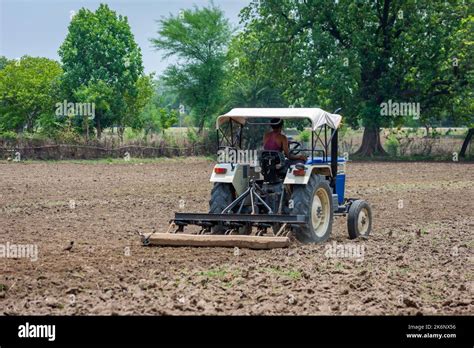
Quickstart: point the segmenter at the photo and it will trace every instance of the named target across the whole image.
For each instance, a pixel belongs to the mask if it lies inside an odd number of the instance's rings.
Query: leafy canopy
[[[137,107],[133,105],[140,98],[138,82],[143,73],[142,57],[140,49],[135,42],[127,18],[117,14],[102,3],[95,12],[82,8],[73,18],[68,29],[68,35],[58,51],[64,67],[63,86],[68,95],[68,98],[74,101],[96,101],[96,124],[100,136],[100,127],[105,127],[115,124],[123,124],[128,119],[126,114]]]
[[[9,62],[0,72],[0,130],[4,131],[9,130],[18,132],[24,130],[33,131],[37,120],[40,116],[54,118],[55,105],[59,100],[58,86],[59,78],[62,74],[62,70],[58,62],[45,58],[23,56],[21,60]]]
[[[345,1],[307,0],[268,0],[253,2],[241,12],[246,40],[253,43],[255,49],[250,51],[249,59],[257,59],[263,76],[276,83],[289,103],[295,106],[319,106],[331,110],[342,105],[347,120],[354,127],[361,125],[375,128],[400,124],[405,120],[401,118],[381,116],[380,104],[389,100],[401,102],[421,102],[422,119],[430,117],[441,118],[443,113],[451,109],[454,99],[464,100],[462,91],[472,90],[472,25],[468,16],[468,2],[459,0],[447,1],[415,0],[367,0]],[[457,56],[459,64],[457,76],[452,62]]]
[[[196,122],[200,129],[204,128],[205,123],[215,115],[221,106],[223,100],[221,90],[225,76],[224,66],[226,57],[225,50],[231,35],[231,28],[222,11],[212,4],[208,7],[182,10],[179,15],[161,19],[159,23],[158,37],[151,40],[156,49],[165,50],[165,57],[174,56],[178,58],[179,63],[171,66],[166,69],[163,79],[166,85],[175,92],[182,103],[190,107]]]

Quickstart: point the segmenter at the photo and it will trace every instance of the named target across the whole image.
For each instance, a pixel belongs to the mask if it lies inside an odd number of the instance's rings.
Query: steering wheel
[[[289,149],[289,153],[293,155],[298,155],[301,151],[302,144],[300,142],[294,141],[289,141],[288,144]]]

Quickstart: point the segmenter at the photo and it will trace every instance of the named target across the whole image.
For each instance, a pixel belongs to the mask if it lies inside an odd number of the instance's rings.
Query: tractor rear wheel
[[[354,239],[361,236],[366,237],[370,234],[372,226],[372,218],[371,207],[366,201],[362,200],[355,200],[351,205],[348,212],[348,217],[347,222],[349,237],[350,239]]]
[[[233,188],[231,184],[225,183],[215,183],[211,192],[211,197],[209,203],[209,213],[219,214],[233,201],[234,197]],[[217,225],[211,228],[211,232],[215,234],[223,234],[226,230],[225,226],[223,226],[221,222]]]
[[[294,185],[292,197],[293,207],[290,214],[297,215],[308,215],[308,223],[294,227],[296,238],[303,243],[319,243],[325,241],[329,238],[332,229],[333,217],[332,196],[331,189],[327,180],[323,177],[319,175],[313,174],[306,185]]]

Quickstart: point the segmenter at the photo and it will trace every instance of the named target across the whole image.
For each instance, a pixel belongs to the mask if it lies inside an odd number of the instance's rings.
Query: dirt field
[[[213,163],[202,159],[168,160],[151,163],[106,164],[44,163],[39,162],[24,164],[0,162],[0,245],[36,244],[38,249],[37,261],[25,258],[0,258],[0,315],[27,314],[303,314],[474,314],[473,290],[474,164],[451,163],[351,163],[348,169],[348,196],[366,198],[372,205],[374,217],[373,233],[368,240],[350,241],[347,237],[345,218],[337,218],[330,241],[321,245],[295,245],[290,248],[267,251],[241,250],[237,257],[231,248],[154,248],[141,246],[137,232],[149,233],[166,229],[168,221],[184,199],[186,211],[206,211],[211,185],[208,181]],[[358,245],[364,250],[362,258],[328,257],[328,247]],[[63,251],[70,241],[75,241],[71,251]]]

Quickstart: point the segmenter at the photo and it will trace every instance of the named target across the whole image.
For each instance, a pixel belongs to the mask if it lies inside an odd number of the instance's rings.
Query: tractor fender
[[[293,173],[294,165],[290,166],[285,178],[284,184],[301,184],[306,185],[308,182],[312,174],[318,174],[327,177],[331,177],[332,173],[330,165],[321,164],[319,165],[305,165],[306,170],[304,176],[295,176]]]
[[[214,167],[211,175],[210,182],[217,183],[231,183],[236,191],[236,194],[239,195],[247,189],[248,185],[248,166],[240,164],[222,163],[217,163]],[[216,173],[216,168],[222,168],[226,169],[226,173],[220,174]]]

